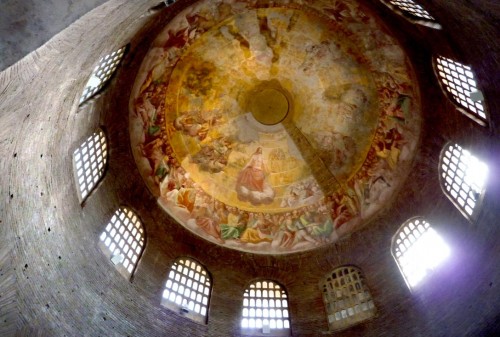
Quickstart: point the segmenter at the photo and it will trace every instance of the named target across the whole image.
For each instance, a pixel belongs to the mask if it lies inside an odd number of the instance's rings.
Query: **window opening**
[[[144,247],[145,237],[144,230],[141,222],[137,215],[131,210],[126,207],[120,207],[114,214],[100,236],[101,247],[105,253],[111,260],[118,270],[126,277],[130,277],[136,267]]]
[[[485,189],[485,185],[488,173],[488,166],[457,144],[448,144],[444,149],[441,156],[439,171],[441,184],[446,194],[460,211],[470,220],[474,219]]]
[[[411,22],[437,29],[441,29],[441,27],[436,21],[434,17],[430,15],[428,11],[424,9],[421,5],[412,0],[382,0],[383,3],[394,11],[398,14],[403,16]]]
[[[450,99],[462,109],[459,110],[475,121],[484,126],[488,124],[487,116],[485,111],[484,98],[482,93],[478,88],[476,80],[471,67],[441,56],[435,57],[435,70],[442,88]]]
[[[391,251],[404,277],[406,282],[410,289],[415,288],[430,272],[434,270],[446,260],[450,253],[449,247],[434,229],[430,225],[425,219],[417,217],[409,220],[402,225],[393,237],[391,247]]]
[[[156,5],[150,8],[149,7],[148,13],[151,14],[155,13],[167,7],[168,7],[168,5],[166,1],[161,1]]]
[[[82,95],[78,104],[82,104],[93,96],[100,90],[102,89],[112,76],[116,70],[124,55],[127,46],[125,46],[101,58],[92,73],[83,91]]]
[[[90,193],[95,187],[104,174],[105,168],[107,161],[107,142],[104,132],[100,129],[99,129],[86,139],[82,145],[73,152],[73,166],[77,186],[78,196],[81,203],[85,200]]]
[[[167,279],[163,293],[161,304],[186,316],[194,320],[206,323],[206,319],[208,311],[209,300],[211,289],[211,279],[205,268],[195,261],[188,258],[180,258],[172,266]]]
[[[255,335],[263,334],[267,335],[271,334],[277,336],[285,335],[286,336],[290,334],[290,322],[288,304],[288,298],[285,289],[277,283],[272,281],[258,281],[251,283],[244,293],[241,326],[242,329]]]
[[[353,266],[343,266],[336,269],[328,275],[322,285],[323,298],[326,309],[330,330],[336,330],[343,329],[368,319],[375,315],[376,309],[369,291],[364,282],[364,278],[360,269]]]

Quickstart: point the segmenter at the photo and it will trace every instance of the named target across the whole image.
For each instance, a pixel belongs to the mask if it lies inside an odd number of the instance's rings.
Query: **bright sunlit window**
[[[482,92],[478,88],[475,77],[472,71],[471,67],[441,56],[435,57],[435,68],[441,85],[449,98],[457,105],[462,108],[459,110],[472,119],[482,125],[487,125],[488,122],[485,110],[484,99]]]
[[[434,270],[446,260],[450,253],[450,249],[444,241],[439,235],[430,225],[427,221],[421,218],[413,218],[404,223],[393,237],[391,251],[410,289],[414,288],[421,283],[428,274]]]
[[[365,284],[361,270],[353,266],[342,266],[329,273],[322,285],[323,298],[328,317],[328,321],[330,330],[337,330],[345,328],[361,322],[374,316],[376,311],[374,304],[368,289]]]
[[[107,160],[107,144],[105,135],[103,131],[99,129],[95,132],[78,148],[73,152],[73,166],[80,202],[83,202],[102,177],[103,177]]]
[[[101,247],[110,258],[113,263],[117,268],[125,277],[129,277],[133,273],[144,247],[144,230],[141,222],[136,214],[126,207],[121,207],[114,214],[100,236]]]
[[[272,281],[257,281],[250,284],[244,293],[241,326],[242,330],[253,330],[259,333],[271,333],[274,335],[289,335],[290,326],[287,295],[285,289],[277,283]]]
[[[382,0],[382,2],[394,11],[399,14],[405,17],[410,21],[428,26],[432,28],[440,29],[441,27],[431,15],[421,5],[416,2],[412,0]]]
[[[85,87],[79,102],[79,104],[82,104],[94,95],[101,89],[102,89],[107,82],[111,77],[116,70],[118,66],[122,59],[126,49],[126,45],[118,50],[115,51],[101,58],[96,66],[93,71]]]
[[[180,258],[172,266],[167,279],[163,293],[161,304],[186,316],[194,320],[202,322],[206,322],[208,310],[209,300],[211,289],[211,279],[205,268],[195,261],[188,258]]]
[[[480,203],[483,194],[488,173],[488,166],[457,144],[448,144],[444,149],[442,153],[439,167],[441,178],[440,180],[445,193],[468,219],[473,220]]]

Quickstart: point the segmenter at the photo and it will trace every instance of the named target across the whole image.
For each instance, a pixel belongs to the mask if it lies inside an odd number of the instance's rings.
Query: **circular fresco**
[[[275,254],[306,250],[330,243],[362,226],[388,203],[406,177],[419,136],[420,124],[418,92],[413,84],[413,73],[401,48],[387,35],[366,10],[351,2],[317,1],[307,6],[300,1],[226,1],[201,1],[178,14],[156,39],[141,66],[130,102],[130,130],[133,153],[142,176],[162,207],[180,223],[202,237],[225,246],[254,253]]]

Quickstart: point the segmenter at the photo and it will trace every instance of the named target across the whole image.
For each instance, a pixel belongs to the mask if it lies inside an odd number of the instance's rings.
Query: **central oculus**
[[[285,94],[280,90],[273,88],[263,88],[254,93],[253,98],[249,103],[249,110],[255,119],[262,124],[267,125],[274,125],[280,123],[287,117],[289,110],[289,103]]]

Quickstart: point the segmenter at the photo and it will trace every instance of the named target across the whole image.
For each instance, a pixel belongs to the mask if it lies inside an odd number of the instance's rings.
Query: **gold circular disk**
[[[257,121],[265,125],[274,125],[283,121],[286,117],[289,110],[289,103],[285,94],[278,90],[273,88],[264,88],[254,94],[249,103],[250,112]]]

